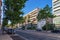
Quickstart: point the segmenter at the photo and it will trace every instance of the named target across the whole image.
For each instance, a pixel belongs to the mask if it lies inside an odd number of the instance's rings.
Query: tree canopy
[[[44,8],[39,11],[38,16],[37,16],[38,22],[39,20],[44,19],[46,20],[46,25],[44,26],[44,29],[48,30],[48,29],[50,29],[50,26],[49,26],[50,25],[48,20],[49,18],[54,18],[55,16],[52,14],[52,10],[51,7],[49,7],[49,5],[46,5]],[[51,22],[52,25],[52,22]],[[45,27],[46,26],[46,27]]]
[[[51,7],[48,6],[50,5],[47,5],[42,9],[40,10],[37,17],[38,21],[42,19],[51,18],[55,17],[52,15],[52,13]]]
[[[5,4],[4,2],[6,8],[5,9],[5,17],[6,15],[5,19],[10,20],[12,25],[20,22],[23,18],[23,16],[24,12],[22,10],[25,6],[25,2],[28,0],[5,0]],[[22,15],[22,16],[21,17],[21,15]],[[8,22],[8,21],[7,20],[7,22]]]

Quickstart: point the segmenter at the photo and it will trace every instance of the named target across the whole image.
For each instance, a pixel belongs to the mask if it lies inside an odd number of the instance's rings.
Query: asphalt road
[[[42,34],[39,35],[39,34],[37,34],[37,32],[36,33],[35,32],[31,32],[32,34],[30,34],[30,31],[29,32],[27,31],[27,32],[24,32],[24,31],[16,31],[16,32],[19,36],[21,36],[29,40],[60,40],[60,38],[57,38],[57,37],[51,37],[44,34],[43,32]],[[28,33],[27,32],[28,32]]]

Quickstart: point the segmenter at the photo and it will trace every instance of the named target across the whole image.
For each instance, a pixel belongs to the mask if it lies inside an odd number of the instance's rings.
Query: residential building
[[[57,17],[53,18],[53,22],[57,28],[60,28],[60,0],[52,0],[52,8],[53,12],[52,10],[54,16],[55,14],[56,16]]]
[[[37,16],[40,9],[38,8],[35,9],[27,14],[27,15],[24,16],[25,20],[25,24],[32,23],[33,24],[37,24]]]

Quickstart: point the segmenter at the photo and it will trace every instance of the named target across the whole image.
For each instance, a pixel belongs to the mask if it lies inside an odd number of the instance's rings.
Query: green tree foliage
[[[56,17],[52,15],[52,11],[50,6],[49,8],[49,5],[47,5],[42,9],[40,10],[37,17],[38,21],[42,19],[46,19]]]
[[[38,21],[42,19],[45,19],[46,21],[46,31],[48,28],[47,29],[48,20],[47,22],[48,18],[54,18],[56,16],[52,15],[52,11],[51,7],[48,6],[50,5],[46,5],[43,9],[40,10],[37,17]]]
[[[54,30],[55,26],[54,24],[47,24],[47,26],[46,25],[41,28],[44,30],[46,30],[46,26],[47,28],[47,30]]]
[[[21,11],[24,7],[25,6],[25,2],[28,0],[5,0],[5,4],[6,8],[5,13],[7,20],[10,20],[13,27],[13,24],[19,23],[23,18],[21,15],[25,14]]]
[[[2,26],[4,26],[8,24],[8,20],[5,18],[3,18],[3,22]]]

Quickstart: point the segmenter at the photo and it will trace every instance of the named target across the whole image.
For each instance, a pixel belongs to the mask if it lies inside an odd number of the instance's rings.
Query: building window
[[[33,18],[33,21],[36,21],[36,18]]]

